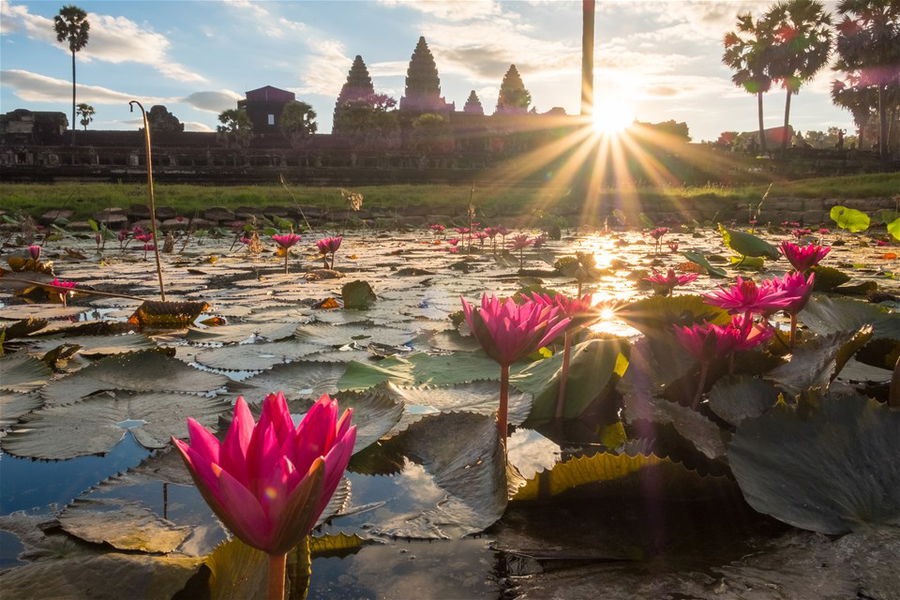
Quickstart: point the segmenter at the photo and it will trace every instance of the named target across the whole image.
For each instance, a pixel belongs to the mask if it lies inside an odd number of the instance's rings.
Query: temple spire
[[[401,110],[407,110],[427,112],[444,110],[446,104],[440,96],[440,81],[435,61],[424,37],[420,37],[411,58],[409,65],[405,82],[405,92],[400,104]]]
[[[474,114],[483,115],[484,111],[481,102],[476,93],[475,90],[471,90],[470,94],[464,106],[463,112],[469,114]]]

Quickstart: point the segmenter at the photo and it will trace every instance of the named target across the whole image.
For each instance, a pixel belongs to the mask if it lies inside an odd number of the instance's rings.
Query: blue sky
[[[445,98],[461,108],[470,90],[476,90],[486,110],[493,110],[503,72],[515,62],[539,112],[558,106],[576,114],[579,103],[581,2],[561,0],[408,0],[255,1],[245,0],[75,2],[90,14],[91,35],[88,47],[77,55],[78,100],[93,104],[96,114],[92,129],[129,129],[137,126],[136,115],[128,113],[128,99],[164,104],[191,130],[213,130],[218,112],[233,107],[246,91],[268,84],[293,91],[317,110],[320,132],[330,132],[333,104],[355,54],[361,54],[369,67],[377,91],[401,98],[408,59],[420,34],[425,36],[435,56]],[[739,11],[762,12],[767,3],[729,0],[598,1],[595,84],[599,96],[627,103],[640,121],[687,120],[693,139],[715,139],[722,130],[751,130],[756,127],[756,99],[731,85],[729,70],[720,64],[721,40]],[[19,108],[71,112],[71,62],[67,49],[56,42],[51,21],[64,1],[23,2],[0,0],[0,113]],[[838,125],[852,130],[850,114],[831,106],[827,91],[832,74],[826,69],[792,100],[792,124],[802,131]],[[778,90],[766,96],[766,123],[775,127],[783,117],[784,93]]]

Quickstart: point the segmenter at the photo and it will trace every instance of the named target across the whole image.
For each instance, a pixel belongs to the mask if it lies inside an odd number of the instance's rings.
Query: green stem
[[[789,344],[792,351],[795,346],[797,328],[798,324],[797,315],[795,314],[790,315],[791,322],[790,337]]]
[[[507,422],[508,412],[509,380],[509,375],[510,369],[509,365],[501,365],[500,394],[499,406],[497,420],[498,432],[505,456],[507,444],[506,444],[508,432]]]
[[[564,349],[562,367],[559,384],[559,388],[555,411],[555,418],[558,420],[562,418],[564,413],[566,390],[569,371],[571,352],[572,335],[570,331],[566,330],[564,338]]]
[[[284,600],[285,584],[285,578],[287,553],[276,555],[269,555],[267,585],[267,596],[268,600]]]
[[[285,248],[284,269],[284,274],[287,275],[288,273],[288,266],[289,248]]]

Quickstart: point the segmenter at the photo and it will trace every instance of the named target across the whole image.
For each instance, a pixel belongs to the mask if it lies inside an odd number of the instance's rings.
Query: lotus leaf
[[[829,216],[839,227],[852,233],[854,233],[868,229],[870,225],[870,219],[868,215],[861,211],[842,206],[833,206],[830,211]]]
[[[840,394],[833,392],[819,399],[818,405],[805,410],[781,404],[761,416],[743,421],[732,439],[728,452],[730,465],[747,502],[755,509],[796,527],[827,534],[843,534],[876,523],[900,522],[900,417],[900,413],[861,396]]]

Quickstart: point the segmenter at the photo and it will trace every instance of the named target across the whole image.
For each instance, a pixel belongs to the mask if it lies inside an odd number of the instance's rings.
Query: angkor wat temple
[[[153,106],[148,114],[152,136],[154,173],[160,180],[195,182],[274,182],[281,173],[294,183],[319,184],[368,184],[410,182],[470,182],[475,172],[556,140],[586,123],[582,117],[567,116],[560,107],[541,114],[530,108],[531,99],[514,64],[504,78],[495,111],[488,116],[474,89],[461,110],[442,96],[438,70],[424,37],[420,37],[409,63],[403,96],[398,104],[391,98],[377,93],[362,57],[357,55],[335,103],[333,133],[327,134],[285,128],[281,117],[287,106],[299,103],[292,92],[268,86],[248,91],[237,107],[248,116],[251,127],[220,127],[218,132],[186,132],[182,123],[163,106]],[[143,176],[145,157],[142,131],[106,130],[71,131],[65,113],[16,110],[0,116],[0,180],[51,180],[70,177],[129,181]]]

